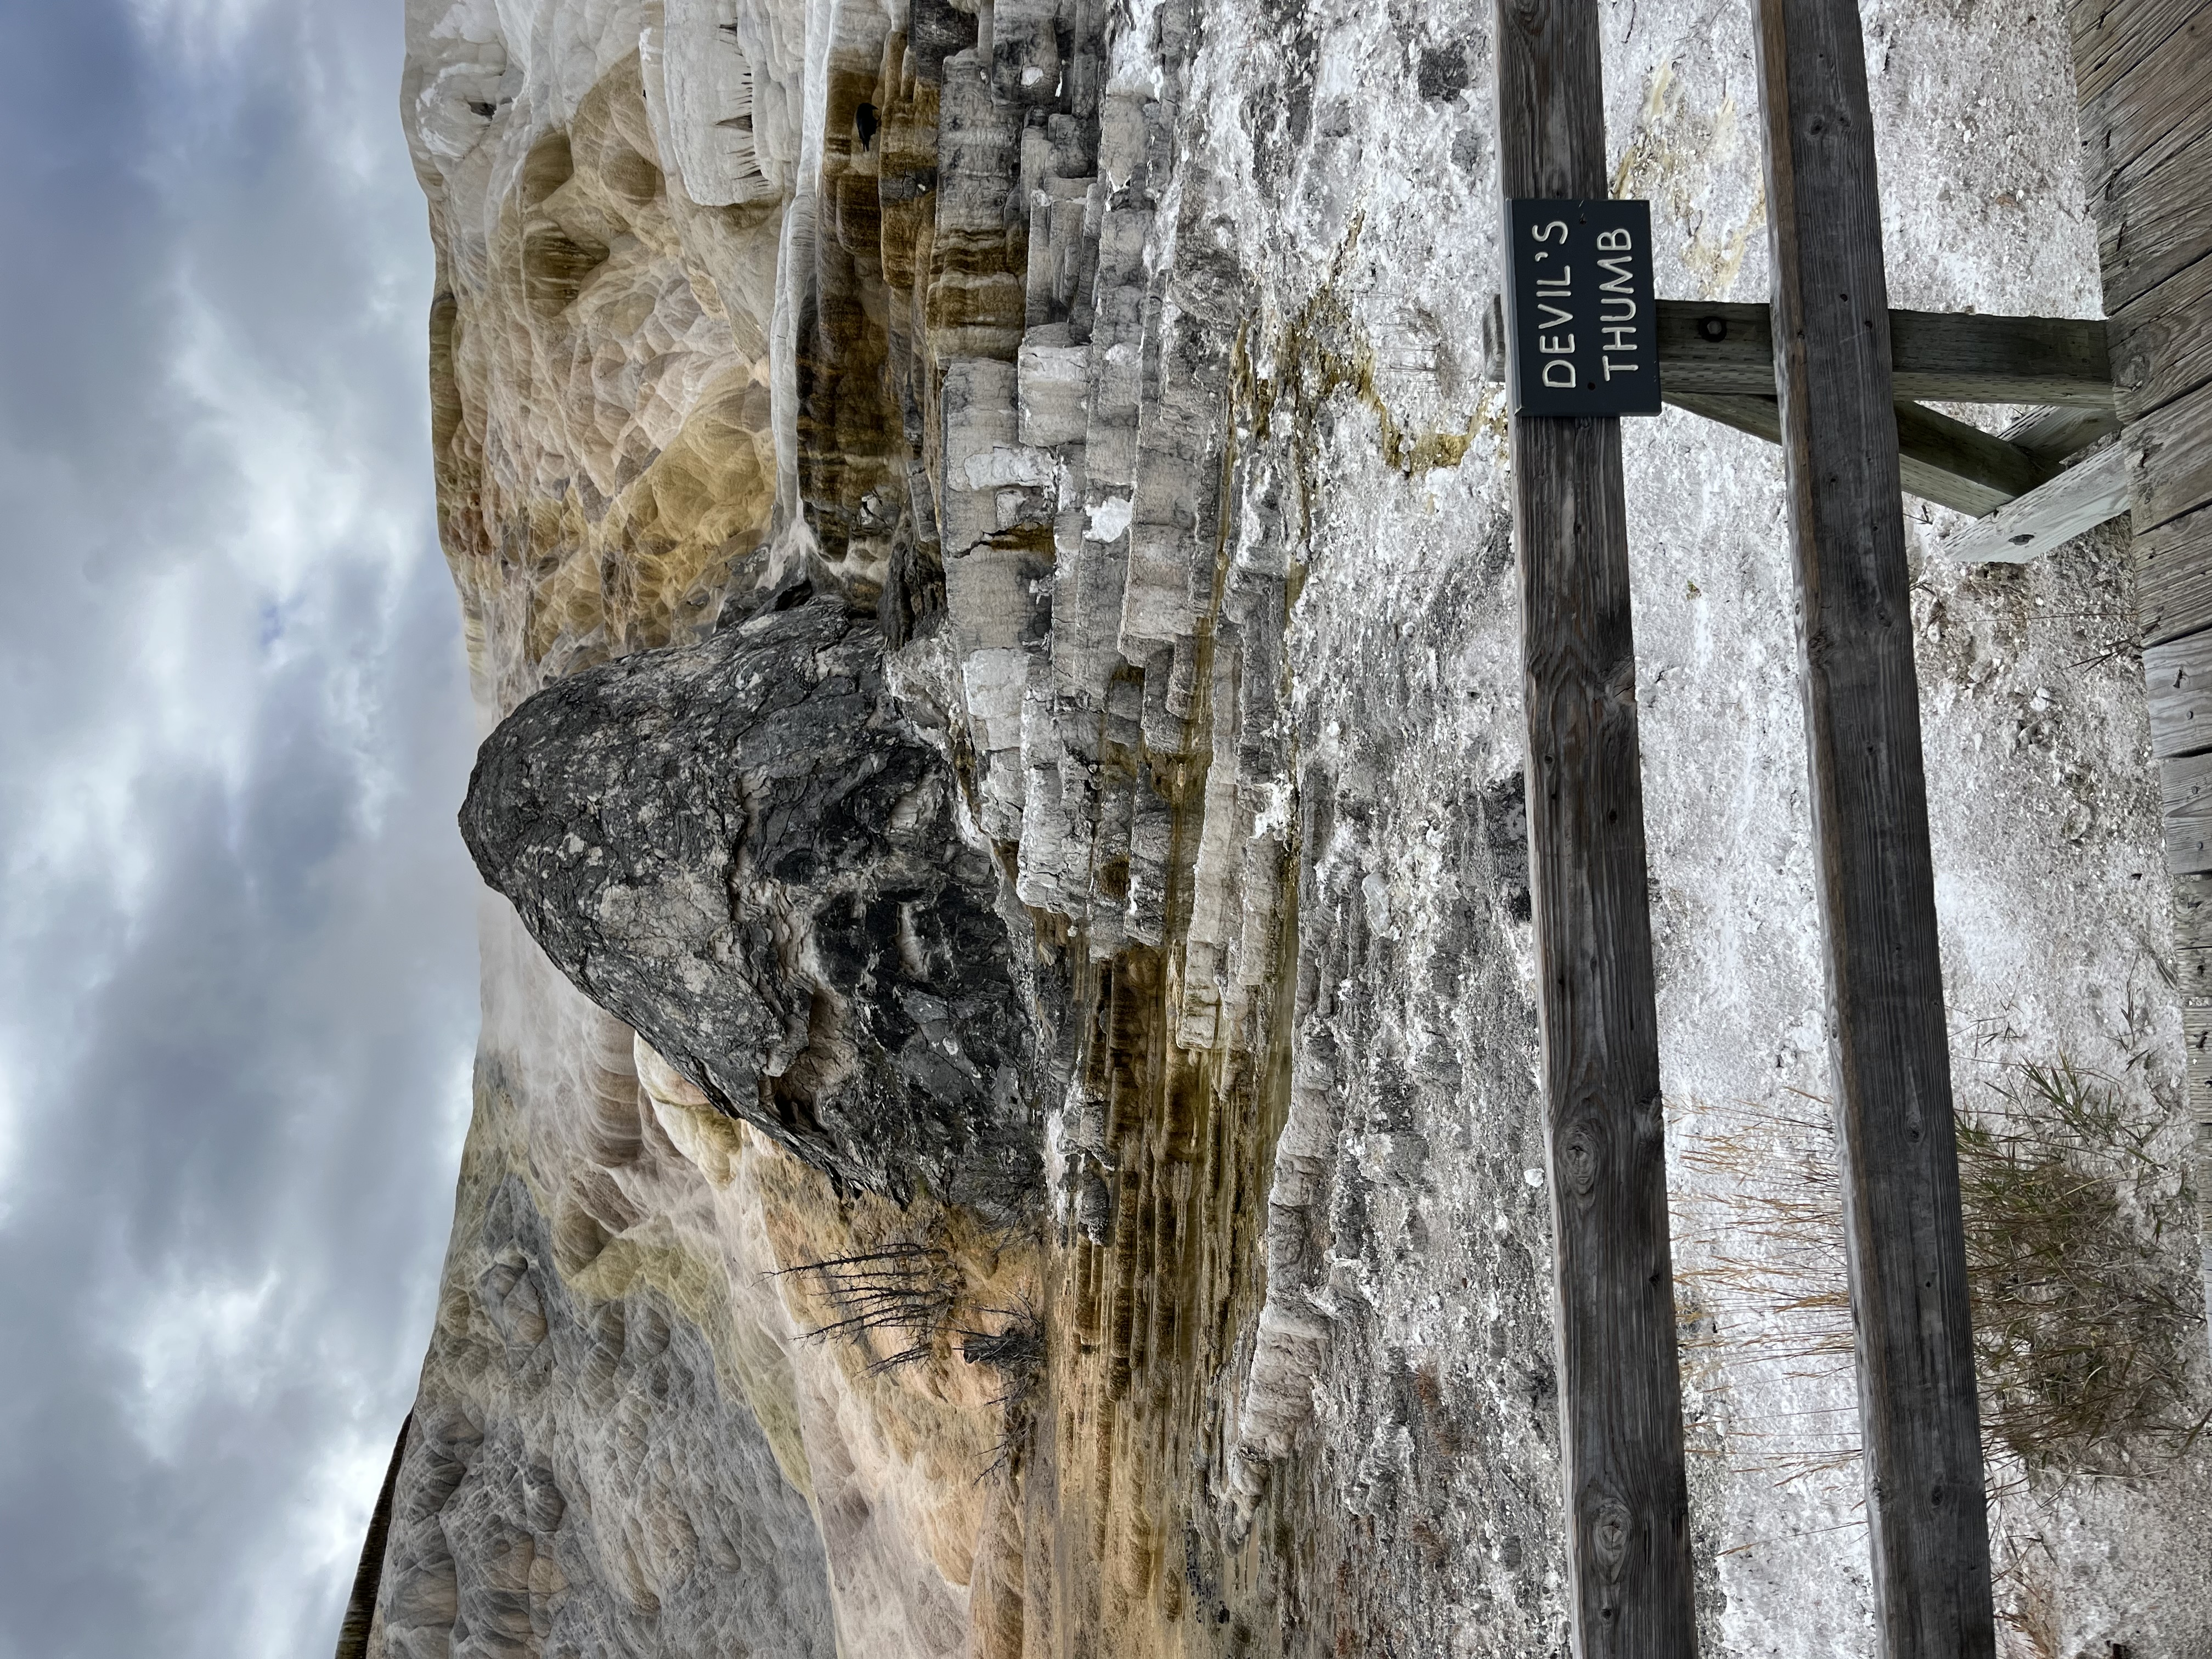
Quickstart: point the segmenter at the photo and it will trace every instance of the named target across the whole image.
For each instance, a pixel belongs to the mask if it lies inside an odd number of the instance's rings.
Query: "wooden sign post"
[[[1557,1340],[1571,1599],[1581,1659],[1692,1659],[1695,1637],[1649,916],[1620,424],[1617,416],[1515,415],[1510,424],[1512,509],[1520,580],[1528,745],[1527,779],[1532,891],[1554,1232]],[[1499,0],[1497,61],[1501,178],[1504,197],[1569,204],[1603,198],[1607,189],[1596,0]]]
[[[1832,1035],[1832,1050],[1865,1453],[1878,1630],[1883,1659],[1986,1659],[1994,1650],[1990,1562],[1969,1305],[1902,514],[1898,419],[1870,111],[1857,0],[1755,0],[1772,272],[1773,352],[1800,612],[1801,657]]]

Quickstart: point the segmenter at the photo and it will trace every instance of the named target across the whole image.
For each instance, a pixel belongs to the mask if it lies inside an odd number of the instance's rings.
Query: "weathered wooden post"
[[[1779,410],[1800,611],[1801,659],[1832,1026],[1831,1042],[1866,1462],[1878,1628],[1884,1659],[1984,1659],[1994,1651],[1990,1563],[1969,1304],[1905,557],[1888,307],[1863,46],[1856,0],[1756,0]]]
[[[1558,1344],[1571,1589],[1578,1652],[1586,1659],[1690,1659],[1696,1644],[1668,1218],[1619,418],[1516,414],[1510,429],[1514,527],[1520,577],[1528,742],[1527,796],[1555,1249]],[[1501,178],[1504,197],[1567,210],[1601,201],[1607,191],[1597,9],[1595,0],[1500,0],[1496,38]],[[1592,278],[1596,233],[1571,214],[1521,224],[1516,241],[1537,239],[1551,263],[1531,265],[1524,303],[1553,301],[1562,264],[1578,273],[1556,295],[1571,324],[1533,310],[1516,348],[1516,385],[1544,386],[1547,351],[1585,364],[1593,387],[1606,373],[1594,349],[1604,337]],[[1649,382],[1650,407],[1657,408],[1656,358],[1620,369]]]

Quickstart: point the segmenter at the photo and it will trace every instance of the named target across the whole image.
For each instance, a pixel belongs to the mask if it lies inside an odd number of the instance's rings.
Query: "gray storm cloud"
[[[0,4],[0,195],[12,233],[0,341],[0,1655],[296,1655],[331,1642],[384,1456],[413,1385],[451,1194],[475,1024],[473,875],[450,825],[466,776],[471,725],[454,610],[430,508],[421,340],[431,273],[421,204],[391,105],[401,51],[396,5],[69,5]]]

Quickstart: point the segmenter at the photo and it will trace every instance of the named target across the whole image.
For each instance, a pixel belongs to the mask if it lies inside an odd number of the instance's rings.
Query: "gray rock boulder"
[[[840,1179],[905,1200],[918,1182],[945,1198],[1006,1215],[1027,1208],[1041,1190],[1031,1067],[1035,1046],[990,860],[960,838],[951,769],[902,715],[884,682],[882,637],[873,620],[821,599],[761,614],[700,644],[637,653],[561,680],[521,704],[482,745],[459,823],[484,879],[512,901],[534,939],[581,991],[641,1034],[716,1104]]]

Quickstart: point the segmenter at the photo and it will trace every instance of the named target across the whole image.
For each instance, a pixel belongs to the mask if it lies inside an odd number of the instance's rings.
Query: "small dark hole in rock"
[[[2035,537],[2031,533],[2021,533],[2010,537],[2009,541],[2011,545],[2019,546],[2026,545],[2033,542]]]
[[[869,150],[879,126],[877,111],[872,103],[861,102],[856,108],[854,117],[855,128],[863,152]]]

